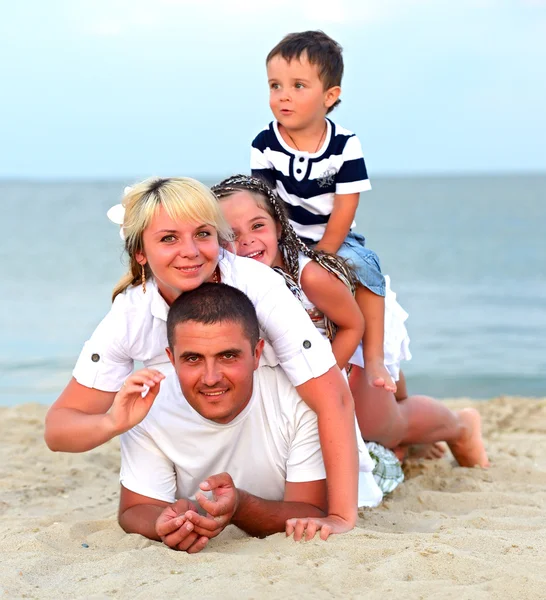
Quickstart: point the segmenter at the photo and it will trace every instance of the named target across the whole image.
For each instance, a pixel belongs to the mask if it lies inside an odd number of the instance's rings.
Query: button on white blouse
[[[219,263],[222,282],[237,288],[248,295],[256,309],[262,334],[266,342],[261,363],[272,366],[280,363],[294,387],[327,372],[336,362],[329,343],[322,338],[300,303],[287,288],[283,278],[268,267],[251,259],[236,256],[223,250]],[[116,393],[133,370],[135,361],[167,373],[172,369],[165,351],[167,346],[166,323],[168,306],[160,294],[155,282],[149,281],[145,294],[140,286],[131,287],[116,297],[109,312],[98,326],[83,348],[73,372],[74,378],[83,386]]]

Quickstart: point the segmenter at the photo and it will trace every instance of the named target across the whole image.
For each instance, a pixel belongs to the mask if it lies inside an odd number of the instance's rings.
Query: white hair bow
[[[125,235],[123,226],[125,215],[125,209],[124,205],[120,203],[113,206],[107,211],[107,217],[114,223],[120,225],[120,236],[123,241],[125,241]],[[124,188],[124,197],[133,189],[130,185]]]

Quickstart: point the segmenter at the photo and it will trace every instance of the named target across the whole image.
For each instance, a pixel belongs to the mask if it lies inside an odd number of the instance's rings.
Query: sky
[[[20,0],[11,3],[1,0],[0,16],[0,179],[114,179],[155,175],[213,177],[248,171],[249,149],[253,137],[271,120],[265,69],[265,55],[286,33],[321,28],[344,46],[345,67],[341,104],[330,117],[359,136],[371,175],[447,174],[546,171],[546,0],[277,0],[273,2],[245,0]]]

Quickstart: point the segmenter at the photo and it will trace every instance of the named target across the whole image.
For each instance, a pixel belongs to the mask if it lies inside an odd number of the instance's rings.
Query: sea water
[[[357,219],[357,231],[366,235],[367,245],[377,252],[401,304],[409,314],[408,324],[413,360],[403,365],[410,391],[443,397],[464,396],[483,398],[504,394],[546,396],[546,176],[496,176],[387,178],[374,178],[372,191],[362,194]],[[118,201],[127,180],[107,182],[0,182],[0,207],[2,216],[0,322],[0,404],[7,405],[34,401],[51,404],[67,382],[82,345],[109,309],[112,288],[126,268],[118,227],[107,221],[106,210]]]

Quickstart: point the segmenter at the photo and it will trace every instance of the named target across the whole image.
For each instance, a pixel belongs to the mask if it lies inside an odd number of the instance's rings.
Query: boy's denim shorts
[[[377,295],[385,297],[386,287],[385,279],[381,271],[379,259],[375,252],[365,247],[365,238],[361,234],[350,232],[347,237],[337,252],[339,256],[347,260],[352,267],[360,283]]]

